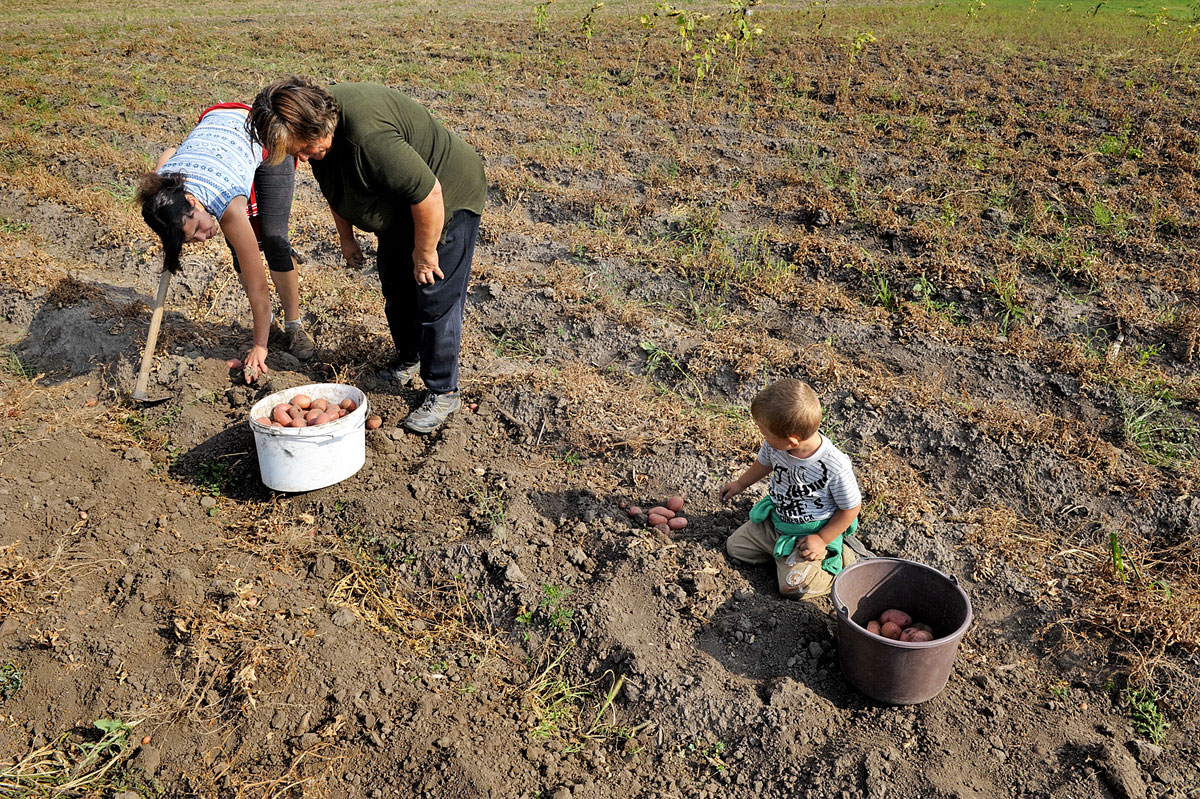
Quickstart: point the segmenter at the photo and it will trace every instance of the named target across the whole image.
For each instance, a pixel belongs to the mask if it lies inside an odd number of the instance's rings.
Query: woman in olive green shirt
[[[364,258],[353,228],[377,234],[378,265],[387,318],[397,354],[391,367],[380,373],[405,385],[419,372],[428,392],[421,406],[404,420],[404,426],[420,434],[434,431],[459,405],[458,364],[466,290],[487,187],[481,159],[463,139],[442,127],[423,106],[397,91],[378,84],[338,84],[323,89],[295,76],[264,87],[255,100],[247,124],[253,135],[269,150],[269,162],[291,155],[308,163],[331,209],[346,263],[358,269]]]

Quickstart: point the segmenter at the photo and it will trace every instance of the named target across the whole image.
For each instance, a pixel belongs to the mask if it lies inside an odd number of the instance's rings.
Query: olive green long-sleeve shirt
[[[422,105],[394,89],[371,83],[336,84],[327,89],[339,104],[339,118],[328,153],[322,159],[310,161],[314,176],[334,212],[362,230],[376,233],[412,223],[412,206],[426,199],[437,181],[441,182],[447,224],[455,211],[465,209],[482,215],[487,187],[482,162],[477,153],[460,137],[439,124]]]

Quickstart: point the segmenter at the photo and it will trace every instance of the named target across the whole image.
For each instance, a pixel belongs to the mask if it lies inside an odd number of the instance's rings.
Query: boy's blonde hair
[[[752,418],[771,434],[781,437],[794,436],[802,440],[810,438],[819,429],[822,418],[822,407],[814,390],[805,382],[794,379],[782,379],[762,389],[754,398],[750,407]]]

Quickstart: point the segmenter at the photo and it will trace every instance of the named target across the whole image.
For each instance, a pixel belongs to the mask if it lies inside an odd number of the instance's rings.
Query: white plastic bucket
[[[274,393],[257,402],[250,411],[250,425],[254,434],[262,482],[270,489],[285,492],[303,492],[330,486],[355,474],[365,464],[365,419],[369,412],[369,403],[365,394],[353,386],[334,383],[322,383],[299,386]],[[296,394],[305,394],[314,399],[324,399],[334,406],[348,397],[357,404],[356,410],[337,420],[313,427],[295,428],[268,427],[255,420],[261,417],[270,418],[275,406],[289,402]]]

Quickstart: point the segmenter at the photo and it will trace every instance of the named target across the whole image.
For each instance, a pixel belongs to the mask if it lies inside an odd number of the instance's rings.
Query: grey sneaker
[[[287,342],[286,349],[295,357],[299,360],[304,361],[309,360],[314,355],[315,349],[315,344],[303,327],[298,327],[286,334]]]
[[[419,361],[407,364],[394,363],[376,372],[377,378],[384,381],[399,383],[402,387],[410,384],[419,371]]]
[[[437,429],[446,419],[453,412],[461,407],[461,401],[459,391],[439,394],[428,392],[420,407],[409,414],[402,422],[403,426],[414,432],[421,433],[430,433]]]

